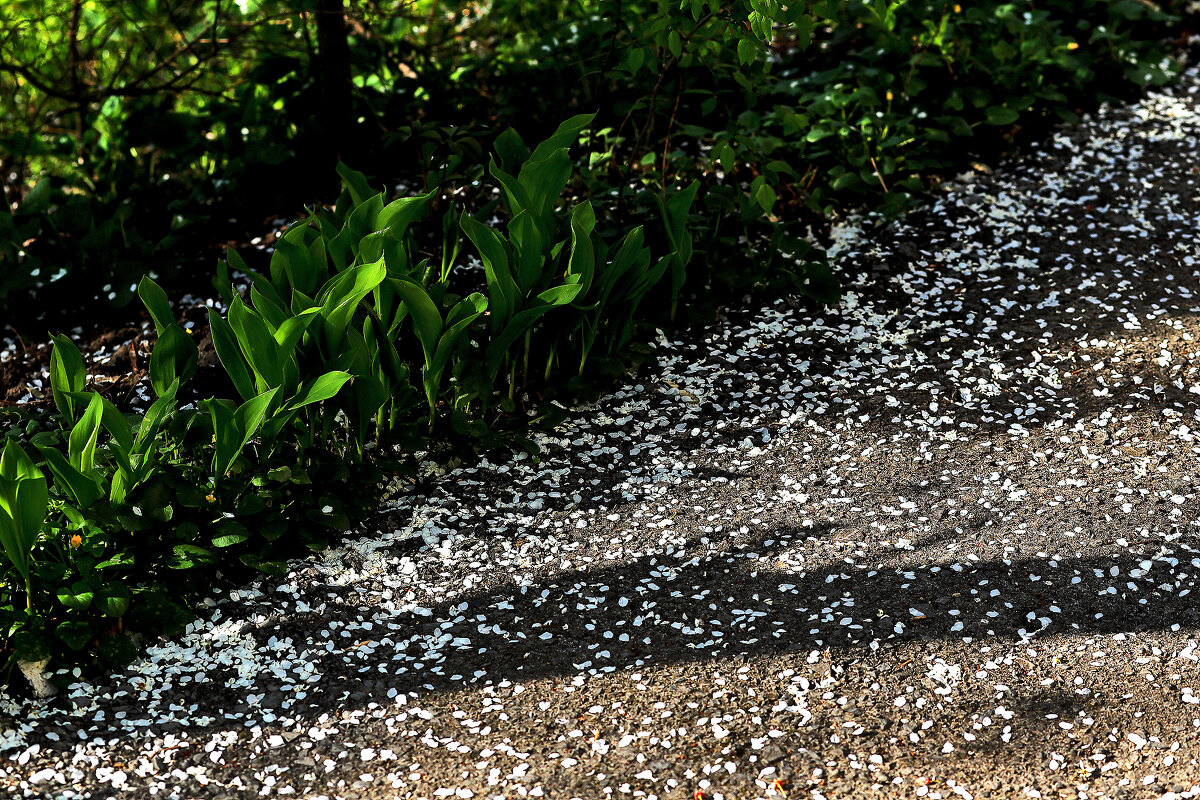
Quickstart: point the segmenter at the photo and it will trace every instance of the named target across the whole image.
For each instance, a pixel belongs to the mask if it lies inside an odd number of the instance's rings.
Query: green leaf
[[[102,425],[111,437],[110,449],[117,449],[127,454],[134,445],[134,434],[133,429],[125,415],[121,413],[111,401],[102,397]]]
[[[519,301],[519,294],[511,269],[507,246],[496,231],[464,213],[461,219],[462,228],[477,248],[484,264],[488,293],[488,303],[492,318],[492,330],[497,331],[508,321]]]
[[[441,335],[443,327],[443,319],[435,304],[423,287],[411,280],[397,278],[389,281],[407,308],[419,342],[423,351],[426,364],[430,362],[437,347],[438,340]]]
[[[127,552],[121,552],[106,560],[95,565],[97,570],[107,569],[115,567],[126,567],[134,565],[134,558],[132,554]]]
[[[72,650],[77,651],[81,650],[93,639],[93,633],[91,628],[86,622],[71,620],[60,622],[55,629],[55,635]]]
[[[294,225],[276,241],[270,264],[271,281],[285,297],[289,292],[313,293],[328,278],[328,265],[324,250],[324,242],[319,236],[312,242],[307,241],[312,231],[311,222],[305,221]]]
[[[61,335],[52,336],[53,346],[51,355],[50,380],[54,401],[64,419],[64,426],[74,425],[76,412],[75,405],[66,392],[83,392],[86,376],[86,371],[83,359],[79,350],[69,338]]]
[[[391,202],[380,210],[376,222],[376,228],[389,230],[392,236],[398,239],[403,238],[411,224],[422,218],[428,213],[435,191],[431,191],[423,195],[400,198]]]
[[[271,480],[279,482],[287,482],[291,479],[292,473],[291,468],[285,465],[270,470],[267,472],[266,477]]]
[[[738,40],[737,51],[740,62],[744,65],[751,64],[755,59],[757,55],[757,49],[753,40],[747,37]]]
[[[224,477],[235,460],[259,429],[275,396],[280,390],[276,387],[250,399],[234,410],[228,401],[208,400],[203,403],[212,420],[215,440],[215,448],[213,464],[213,476],[219,480]]]
[[[656,196],[669,240],[673,249],[673,255],[671,261],[671,296],[673,301],[677,298],[686,278],[686,268],[691,259],[693,250],[692,236],[687,228],[689,213],[699,188],[699,181],[693,181],[686,189],[676,192],[666,199]]]
[[[574,208],[570,218],[571,240],[571,249],[567,269],[567,280],[581,285],[580,297],[585,296],[589,293],[595,276],[596,262],[594,247],[590,238],[596,222],[595,214],[590,201],[585,201]]]
[[[67,495],[81,512],[86,512],[90,506],[104,495],[103,486],[97,478],[84,474],[73,466],[61,452],[53,447],[38,447],[42,453],[59,489]]]
[[[529,211],[522,211],[511,220],[508,227],[510,243],[515,247],[516,267],[514,273],[519,293],[525,294],[534,288],[542,277],[542,268],[546,260],[545,243],[539,231],[539,227]]]
[[[286,405],[287,410],[295,410],[307,405],[325,401],[335,396],[340,390],[352,377],[349,373],[340,371],[331,371],[305,383],[297,394]]]
[[[327,327],[340,340],[363,299],[382,283],[387,276],[387,269],[385,261],[381,258],[375,262],[358,266],[340,273],[332,278],[319,292],[316,299],[321,308],[320,314],[326,321]]]
[[[366,443],[374,416],[385,403],[393,397],[380,378],[373,374],[355,376],[351,386],[352,414],[354,425],[353,429],[356,443],[360,446]]]
[[[178,382],[173,382],[159,398],[150,407],[138,428],[136,436],[131,448],[132,456],[141,457],[145,466],[145,458],[151,451],[152,446],[163,423],[175,413],[175,400],[179,387]]]
[[[171,309],[169,301],[164,291],[148,276],[144,276],[138,284],[138,294],[150,314],[155,326],[156,334],[161,337],[164,329],[176,324],[176,319]]]
[[[516,177],[501,168],[493,159],[489,164],[489,171],[500,183],[505,192],[507,210],[512,217],[525,210],[534,208],[534,201],[529,197],[525,184]]]
[[[288,572],[288,566],[286,562],[282,561],[266,561],[252,554],[245,554],[240,557],[240,561],[247,566],[270,576],[280,578],[286,576]]]
[[[120,583],[113,582],[106,585],[102,591],[99,603],[99,607],[105,616],[116,618],[122,616],[128,611],[131,601],[131,596],[127,587]]]
[[[247,400],[255,395],[255,385],[248,363],[242,354],[235,332],[228,322],[210,307],[208,311],[210,331],[219,360],[241,398]]]
[[[569,304],[580,292],[581,286],[577,284],[568,284],[551,288],[539,294],[528,307],[517,313],[501,333],[487,346],[486,361],[489,374],[493,379],[497,375],[509,348],[541,317],[555,308]]]
[[[525,206],[534,216],[540,227],[543,238],[548,240],[554,238],[556,221],[555,207],[572,174],[573,168],[567,149],[563,147],[538,160],[532,159],[522,167],[518,179],[527,196],[529,205]]]
[[[237,545],[246,542],[250,537],[248,532],[234,532],[215,536],[212,540],[212,545],[217,548],[224,548]]]
[[[992,106],[987,108],[986,113],[986,122],[991,125],[1002,126],[1010,125],[1016,122],[1019,118],[1019,112],[1013,109],[1001,106]]]
[[[531,155],[523,161],[539,161],[547,158],[557,150],[569,147],[576,142],[581,132],[592,122],[596,115],[595,113],[575,115],[560,124],[553,134],[537,146]]]
[[[765,214],[770,214],[773,207],[777,199],[776,191],[764,180],[754,192],[754,200]]]
[[[353,202],[356,206],[362,203],[374,194],[366,178],[362,173],[352,169],[339,160],[336,170],[342,180],[344,188],[350,193]]]
[[[634,76],[641,68],[645,60],[645,51],[641,48],[632,48],[627,52],[625,68]]]
[[[173,323],[163,329],[152,350],[149,368],[151,383],[156,395],[160,397],[168,391],[168,387],[177,379],[181,385],[194,375],[198,361],[198,349],[196,344],[188,334],[179,326]]]
[[[76,611],[83,611],[90,607],[94,598],[94,592],[88,584],[82,581],[75,581],[71,586],[58,589],[56,595],[60,603],[69,609]]]
[[[190,569],[194,567],[213,563],[216,559],[212,552],[205,548],[188,544],[180,544],[173,548],[174,556],[167,566],[173,569]]]
[[[19,207],[20,211],[25,214],[34,215],[42,213],[49,209],[51,201],[52,183],[48,176],[39,180],[35,185],[25,196]]]
[[[271,387],[279,387],[284,384],[285,370],[284,356],[270,329],[260,315],[246,306],[239,298],[235,298],[228,311],[228,321],[235,334],[238,348],[247,361],[255,376],[256,391],[260,393]]]
[[[92,393],[91,399],[80,419],[69,434],[68,455],[71,466],[81,473],[90,477],[94,475],[94,464],[99,432],[101,428],[103,409],[102,397],[97,393]]]
[[[320,308],[314,307],[306,310],[297,315],[286,318],[275,330],[273,335],[278,345],[280,353],[290,356],[298,343],[311,325],[314,319],[320,315]]]
[[[469,329],[473,322],[488,308],[488,299],[479,293],[472,293],[457,304],[447,315],[445,327],[432,358],[427,361],[423,382],[431,412],[434,408],[443,373],[451,357],[469,334]]]
[[[496,137],[493,146],[496,154],[499,158],[500,167],[510,173],[515,173],[530,156],[530,151],[514,128],[510,127]]]

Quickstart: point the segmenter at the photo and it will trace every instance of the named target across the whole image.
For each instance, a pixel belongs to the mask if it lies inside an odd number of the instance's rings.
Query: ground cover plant
[[[1174,69],[1160,38],[1176,21],[1174,6],[1101,0],[1078,4],[827,3],[605,3],[477,6],[314,3],[174,4],[164,18],[150,2],[114,19],[98,4],[72,0],[43,12],[14,3],[17,22],[0,40],[0,80],[10,82],[14,113],[4,121],[6,208],[0,214],[0,305],[16,323],[32,308],[69,310],[97,293],[116,304],[136,299],[155,329],[146,375],[153,398],[143,407],[117,401],[89,384],[85,355],[69,337],[54,335],[49,366],[50,405],[4,407],[0,486],[0,653],[9,674],[124,663],[143,638],[180,631],[205,593],[257,573],[281,574],[288,559],[322,547],[372,512],[382,479],[405,471],[419,449],[526,447],[521,427],[559,413],[545,398],[571,396],[596,375],[620,375],[640,334],[659,326],[711,318],[714,307],[748,290],[795,291],[817,302],[835,302],[839,292],[816,244],[821,220],[851,205],[906,209],[932,179],[1030,128],[1067,118],[1108,91],[1166,82]],[[279,233],[268,259],[227,252],[217,270],[157,269],[155,258],[220,234],[207,229],[229,210],[267,209],[281,197],[311,199],[306,213]],[[185,327],[167,297],[211,284],[222,297],[199,326]],[[211,340],[212,364],[202,373],[201,339]],[[132,42],[116,59],[108,43]]]
[[[128,304],[147,269],[182,289],[204,284],[211,244],[242,235],[267,216],[294,216],[297,203],[331,200],[332,170],[340,155],[388,182],[427,191],[436,185],[470,193],[486,171],[490,143],[514,122],[540,140],[570,114],[595,113],[571,189],[593,199],[602,229],[611,203],[619,217],[638,209],[637,194],[702,183],[694,210],[705,215],[707,251],[746,254],[732,270],[729,257],[701,259],[719,285],[738,290],[776,276],[827,300],[834,292],[806,233],[829,213],[850,204],[904,209],[930,180],[1028,129],[1064,118],[1106,96],[1165,81],[1174,71],[1161,38],[1177,28],[1184,2],[1107,1],[955,4],[946,0],[662,3],[615,0],[474,3],[439,0],[258,0],[242,3],[195,0],[125,4],[120,15],[95,0],[7,3],[0,45],[0,161],[7,200],[0,222],[0,303],[15,320],[48,311],[19,302],[29,293],[52,287],[59,310],[94,302]]]
[[[49,374],[54,408],[37,415],[13,414],[0,467],[1,624],[3,656],[35,676],[48,667],[119,665],[134,656],[138,636],[176,633],[191,618],[189,608],[217,584],[256,572],[281,575],[289,557],[320,549],[375,508],[384,467],[395,469],[396,448],[451,431],[483,441],[502,441],[494,426],[528,389],[559,374],[579,376],[595,348],[614,356],[633,338],[639,303],[661,283],[670,302],[684,284],[691,243],[686,221],[695,186],[662,201],[660,232],[634,227],[618,242],[606,242],[596,231],[592,207],[585,201],[568,208],[558,199],[573,172],[568,150],[590,118],[571,118],[531,151],[514,131],[505,137],[502,158],[512,173],[493,160],[491,171],[504,189],[502,224],[459,213],[456,224],[477,249],[484,268],[463,276],[464,267],[416,259],[413,227],[429,217],[431,193],[386,201],[359,172],[340,167],[345,189],[340,203],[293,225],[277,243],[265,274],[254,271],[232,252],[217,279],[228,306],[209,309],[210,335],[232,397],[206,397],[182,407],[179,394],[197,374],[198,345],[177,321],[165,292],[149,277],[137,289],[157,333],[147,373],[156,400],[142,413],[125,413],[87,384],[84,357],[70,338],[55,335]],[[250,281],[244,301],[231,280],[238,277]]]

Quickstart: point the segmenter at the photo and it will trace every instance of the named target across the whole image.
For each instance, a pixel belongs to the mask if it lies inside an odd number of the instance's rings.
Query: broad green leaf
[[[348,373],[339,371],[332,371],[306,382],[297,394],[287,404],[287,410],[295,410],[307,405],[324,401],[334,397],[352,376]]]
[[[514,128],[510,127],[497,136],[493,144],[493,148],[498,157],[501,168],[510,173],[518,172],[521,165],[530,158],[530,151],[520,136]]]
[[[151,383],[156,395],[161,397],[174,380],[179,380],[181,384],[189,380],[196,371],[198,360],[198,348],[192,338],[178,324],[172,323],[162,330],[152,349],[149,368]]]
[[[987,108],[986,113],[986,120],[987,124],[999,126],[1006,126],[1015,123],[1019,118],[1019,112],[1013,109],[1001,106],[992,106]]]
[[[588,126],[595,117],[595,113],[576,115],[561,123],[553,134],[537,146],[532,154],[528,157],[527,161],[539,161],[548,157],[554,152],[562,148],[568,148],[576,142],[582,130]]]
[[[248,400],[235,410],[228,401],[208,400],[204,404],[212,419],[215,439],[215,449],[213,467],[214,477],[219,480],[224,477],[230,467],[261,426],[272,402],[279,391],[278,386]]]
[[[40,179],[31,190],[27,193],[19,206],[19,210],[23,213],[32,215],[39,214],[49,209],[52,193],[52,182],[48,175]]]
[[[86,475],[71,464],[65,456],[56,447],[39,447],[58,488],[70,497],[79,511],[86,513],[93,503],[105,495],[100,479],[93,476]]]
[[[535,206],[534,200],[530,197],[524,184],[516,177],[502,169],[493,159],[489,164],[489,171],[501,184],[506,196],[507,201],[506,206],[510,216],[515,216],[523,210],[533,210]]]
[[[23,577],[28,581],[30,573],[29,557],[45,519],[49,500],[47,481],[42,473],[15,440],[9,439],[0,458],[0,545],[9,560]]]
[[[567,268],[567,280],[581,285],[580,298],[584,297],[589,293],[595,276],[596,266],[595,252],[591,237],[596,222],[595,214],[590,201],[586,201],[573,208],[570,222],[571,234],[571,250]]]
[[[386,230],[378,230],[363,237],[358,244],[357,261],[361,263],[373,262],[384,258],[385,248],[390,241],[394,241],[391,233]]]
[[[247,361],[256,378],[256,389],[260,392],[269,388],[284,385],[284,356],[269,327],[260,315],[247,307],[239,298],[235,299],[228,312],[228,320],[235,334],[240,351]]]
[[[340,335],[348,327],[362,300],[384,281],[387,274],[387,268],[382,258],[374,262],[358,266],[340,273],[332,278],[320,291],[316,299],[321,308],[320,314],[335,334]]]
[[[121,413],[113,403],[106,398],[101,397],[102,407],[102,425],[111,437],[110,449],[118,449],[127,453],[134,446],[134,434],[133,429],[125,415]]]
[[[691,234],[687,231],[687,223],[690,209],[699,188],[699,181],[694,181],[685,189],[675,193],[667,199],[657,198],[667,234],[674,251],[671,267],[671,297],[673,302],[677,298],[686,278],[686,268],[691,259],[693,246]]]
[[[737,51],[740,62],[744,65],[750,64],[756,59],[757,51],[753,40],[749,38],[741,38],[738,43],[737,47]]]
[[[278,290],[286,286],[288,291],[299,291],[309,295],[314,292],[327,280],[328,268],[324,255],[323,244],[318,254],[305,241],[310,234],[311,226],[307,221],[295,224],[275,242],[275,250],[272,254],[270,265],[271,280]]]
[[[600,290],[596,298],[602,308],[619,284],[631,273],[638,274],[645,271],[650,259],[650,250],[644,247],[644,230],[640,225],[628,233],[611,261],[604,269]],[[621,300],[632,298],[626,297],[617,297]]]
[[[226,252],[226,258],[229,265],[234,269],[250,278],[254,289],[276,306],[281,308],[285,305],[268,277],[249,269],[242,258],[230,247]],[[232,293],[226,302],[232,303],[233,297]]]
[[[488,299],[479,293],[473,293],[461,301],[448,313],[445,323],[445,327],[432,358],[428,358],[423,382],[431,412],[434,407],[444,370],[453,354],[463,342],[469,333],[470,326],[488,308]]]
[[[86,378],[86,371],[81,353],[70,339],[62,335],[54,335],[53,340],[53,347],[51,355],[50,380],[54,401],[64,420],[64,428],[74,424],[77,411],[74,402],[65,393],[83,391]]]
[[[124,615],[129,608],[131,600],[131,595],[127,587],[120,583],[112,582],[104,586],[97,605],[105,616],[117,618]]]
[[[435,191],[431,190],[427,194],[400,198],[388,204],[379,211],[376,223],[378,229],[388,229],[395,238],[400,239],[404,237],[412,223],[422,218],[428,213]]]
[[[515,251],[516,259],[515,279],[520,293],[525,294],[532,290],[543,277],[542,273],[543,267],[547,260],[545,242],[540,232],[539,225],[527,209],[516,215],[509,223],[509,239]]]
[[[364,174],[352,169],[339,159],[336,170],[342,181],[344,188],[350,193],[353,204],[358,205],[374,194]]]
[[[133,451],[138,455],[145,455],[150,449],[161,426],[175,411],[175,400],[179,387],[179,382],[174,382],[168,387],[166,392],[151,405],[138,428],[136,438],[133,445]]]
[[[491,315],[493,332],[497,331],[508,321],[515,309],[520,298],[512,272],[507,246],[495,230],[464,214],[461,219],[462,228],[477,248],[484,264],[488,291],[488,302]]]
[[[85,622],[74,620],[67,620],[58,624],[54,634],[72,650],[77,651],[82,650],[93,638],[91,626]]]
[[[157,335],[161,337],[164,329],[175,324],[176,320],[165,292],[148,276],[144,276],[138,284],[138,294],[150,315],[153,321]]]
[[[561,148],[538,160],[531,160],[524,165],[518,177],[521,187],[525,190],[528,204],[524,206],[532,213],[539,224],[543,237],[548,239],[554,237],[556,222],[555,207],[572,174],[573,167],[566,148]]]
[[[235,332],[228,322],[210,306],[208,313],[211,334],[215,350],[222,365],[238,393],[244,401],[255,395],[255,383],[248,364],[241,351]]]
[[[269,297],[261,292],[258,286],[252,286],[250,292],[250,304],[264,319],[272,329],[278,329],[290,315],[285,308],[277,304]]]
[[[91,399],[80,419],[69,434],[68,449],[69,460],[72,467],[90,477],[94,476],[94,461],[103,414],[103,398],[97,393],[93,393]]]
[[[426,364],[430,362],[437,347],[438,340],[442,332],[443,322],[441,315],[433,301],[423,287],[413,281],[404,279],[392,279],[390,283],[406,306],[412,319],[418,340],[422,348]]]
[[[353,378],[350,388],[351,405],[350,410],[353,417],[356,440],[359,446],[365,444],[373,418],[391,395],[380,379],[374,375],[360,375]]]
[[[83,611],[90,607],[94,598],[94,592],[88,584],[82,581],[76,581],[69,587],[62,587],[57,590],[56,595],[58,600],[69,609],[76,611]]]
[[[288,318],[274,331],[274,337],[279,347],[279,352],[285,356],[290,355],[313,321],[320,314],[320,309],[313,307],[297,315]]]
[[[776,192],[764,179],[754,192],[754,199],[765,214],[770,214],[777,198]]]
[[[361,242],[370,234],[378,231],[377,219],[382,210],[384,205],[382,193],[377,193],[355,208],[348,217],[345,226],[348,236],[347,242],[352,262],[361,262],[360,251]]]
[[[557,307],[569,304],[579,294],[581,287],[577,284],[569,284],[550,288],[536,296],[530,306],[515,314],[503,331],[486,347],[486,363],[489,374],[494,380],[510,347],[542,316]]]

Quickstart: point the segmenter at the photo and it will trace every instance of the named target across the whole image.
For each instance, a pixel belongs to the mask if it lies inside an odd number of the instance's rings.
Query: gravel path
[[[1107,110],[992,175],[964,176],[935,203],[896,226],[841,229],[836,260],[853,278],[843,308],[815,314],[791,302],[734,311],[702,339],[659,342],[659,363],[543,442],[544,457],[429,474],[424,492],[395,501],[378,532],[215,606],[181,639],[153,647],[125,673],[43,703],[2,701],[0,782],[9,796],[223,798],[270,796],[333,797],[761,798],[968,797],[1169,798],[1200,795],[1200,547],[1198,525],[1200,343],[1200,73],[1192,71],[1178,88],[1133,107]]]

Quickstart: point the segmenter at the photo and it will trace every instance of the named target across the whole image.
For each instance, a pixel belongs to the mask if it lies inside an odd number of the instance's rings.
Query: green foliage
[[[48,506],[47,482],[41,470],[36,467],[21,447],[15,442],[9,440],[0,456],[0,545],[9,564],[18,572],[25,582],[27,603],[32,604],[31,571],[31,555],[38,536],[42,529]]]
[[[485,143],[494,140],[498,169],[511,176],[531,154],[503,130],[515,122],[541,136],[553,132],[567,109],[600,109],[586,124],[587,154],[570,189],[592,200],[602,231],[608,214],[647,222],[655,193],[701,181],[695,209],[705,215],[706,247],[701,270],[715,261],[743,263],[742,275],[721,266],[698,281],[742,288],[779,276],[825,301],[834,297],[818,254],[780,241],[802,242],[801,231],[832,209],[864,204],[895,212],[910,206],[933,175],[958,168],[973,151],[992,152],[1021,129],[1065,119],[1109,93],[1167,81],[1175,69],[1160,42],[1186,4],[1103,0],[957,4],[944,0],[830,2],[601,0],[445,4],[431,0],[402,5],[369,0],[348,5],[338,58],[312,46],[330,32],[306,4],[183,1],[164,14],[157,3],[126,4],[119,15],[97,0],[19,1],[0,11],[0,165],[13,180],[0,219],[0,308],[26,292],[55,290],[59,305],[87,303],[95,292],[117,305],[129,301],[147,268],[173,278],[174,249],[212,237],[215,222],[296,197],[317,201],[321,193],[306,176],[350,152],[389,179],[441,190],[428,201],[436,213],[457,190],[469,194],[487,169]],[[443,212],[443,274],[455,260],[456,224]],[[349,72],[350,96],[330,107],[331,70]]]
[[[293,225],[279,240],[265,274],[251,270],[232,252],[216,279],[229,308],[208,311],[214,349],[238,399],[210,397],[181,409],[176,399],[198,369],[198,349],[175,317],[165,292],[148,276],[137,289],[157,333],[147,371],[157,399],[144,415],[126,415],[88,386],[84,360],[67,337],[54,336],[50,373],[56,412],[48,425],[11,429],[0,469],[0,540],[10,568],[0,567],[0,618],[8,658],[52,657],[54,664],[119,663],[133,654],[129,632],[170,633],[188,619],[187,607],[196,595],[172,573],[237,575],[239,569],[278,574],[302,548],[319,548],[371,508],[380,474],[367,452],[389,453],[415,436],[456,432],[494,442],[495,406],[511,413],[517,390],[550,378],[560,360],[577,376],[597,343],[613,356],[635,335],[638,303],[661,282],[670,283],[668,297],[677,298],[690,255],[688,213],[698,187],[660,200],[662,253],[654,260],[643,227],[634,227],[612,248],[596,231],[592,205],[585,201],[568,208],[560,199],[574,172],[568,152],[591,117],[576,117],[530,151],[515,132],[505,135],[499,158],[513,158],[515,177],[493,160],[491,171],[506,194],[498,207],[508,221],[497,228],[461,211],[454,215],[485,261],[484,277],[456,262],[436,270],[428,258],[417,261],[416,225],[429,218],[433,192],[386,202],[361,173],[340,166],[345,193],[336,207]],[[251,281],[245,299],[232,288],[231,271]],[[42,466],[27,456],[18,439],[34,444]],[[531,375],[530,358],[544,359],[545,368]]]
[[[387,458],[454,441],[484,448],[510,442],[541,396],[576,389],[592,375],[618,372],[642,328],[705,317],[721,299],[754,288],[786,289],[836,303],[839,288],[807,230],[843,206],[907,209],[931,179],[1038,126],[1068,119],[1110,91],[1164,83],[1175,69],[1158,41],[1182,6],[1107,0],[956,4],[945,1],[605,0],[392,5],[369,0],[346,9],[354,24],[339,33],[337,14],[314,15],[306,4],[189,2],[124,4],[119,15],[97,0],[16,1],[0,14],[0,157],[7,200],[0,212],[0,311],[40,294],[66,312],[100,295],[118,305],[139,296],[156,330],[147,375],[156,399],[144,414],[126,413],[89,386],[83,355],[68,338],[54,335],[49,372],[54,411],[1,410],[5,439],[0,468],[0,656],[66,665],[122,664],[136,653],[132,637],[181,631],[200,593],[254,573],[283,574],[287,559],[321,548],[372,510]],[[226,310],[209,309],[209,333],[231,397],[202,397],[199,350],[149,271],[176,279],[165,258],[187,242],[226,240],[216,221],[321,196],[336,163],[341,195],[285,230],[261,271],[230,250],[214,281]],[[349,154],[388,181],[416,187],[395,200],[337,159]]]

